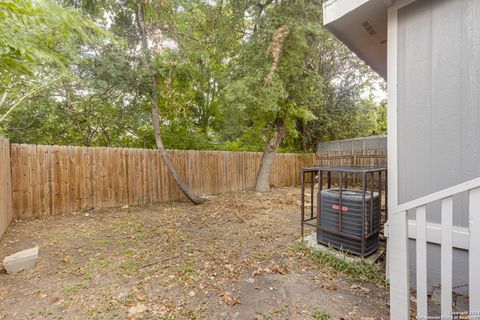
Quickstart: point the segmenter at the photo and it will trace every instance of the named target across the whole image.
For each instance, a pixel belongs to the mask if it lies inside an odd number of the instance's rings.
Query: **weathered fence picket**
[[[10,167],[10,145],[8,141],[0,137],[0,176],[2,180],[0,183],[0,238],[6,230],[12,219],[12,203]]]
[[[64,214],[94,208],[102,208],[129,205],[139,205],[185,199],[168,172],[156,150],[144,149],[69,147],[11,144],[12,159],[11,166],[12,177],[13,213],[14,218],[26,218]],[[262,154],[257,152],[189,151],[179,150],[169,150],[169,155],[179,173],[198,194],[210,194],[243,190],[253,187]],[[299,173],[301,168],[315,165],[315,154],[278,154],[273,165],[270,182],[277,187],[299,185]],[[9,146],[1,149],[10,156]],[[11,161],[3,161],[2,165],[8,166]]]

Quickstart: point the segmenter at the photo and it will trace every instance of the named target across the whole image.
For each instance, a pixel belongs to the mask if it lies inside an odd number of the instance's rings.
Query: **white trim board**
[[[397,150],[398,146],[397,113],[397,97],[398,53],[397,49],[398,43],[398,10],[403,7],[415,2],[417,0],[397,0],[387,11],[387,76],[387,93],[388,91],[387,102],[388,107],[387,116],[387,141],[388,157],[387,161],[388,165],[388,189],[389,195],[387,205],[390,213],[398,206],[398,156]],[[386,271],[387,279],[390,279],[390,251],[392,251],[392,245],[391,241],[387,240],[386,267]]]
[[[470,234],[469,229],[465,227],[453,226],[453,237],[452,242],[453,248],[461,249],[465,250],[469,250],[469,236]],[[441,224],[435,223],[427,222],[426,227],[426,239],[428,243],[441,244],[441,235],[442,233]],[[415,220],[409,219],[408,224],[408,233],[409,239],[416,239],[417,231],[417,225]],[[385,237],[389,238],[388,237],[389,229],[388,224],[386,224],[385,233]]]
[[[464,227],[453,226],[453,235],[452,244],[453,248],[468,250],[469,248],[469,229]],[[426,227],[426,239],[428,243],[440,244],[442,243],[441,238],[442,233],[441,224],[435,223],[431,223],[427,222]],[[416,220],[408,220],[408,234],[410,239],[416,239]]]
[[[324,14],[323,21],[324,25],[328,24],[338,19],[359,7],[360,6],[368,2],[370,0],[329,0],[324,3],[323,10]]]

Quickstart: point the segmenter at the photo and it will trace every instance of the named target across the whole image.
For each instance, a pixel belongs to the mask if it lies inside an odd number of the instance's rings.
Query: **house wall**
[[[398,135],[398,193],[399,204],[480,176],[480,0],[418,0],[398,11],[398,99],[397,103]],[[456,249],[454,253],[454,287],[464,285],[468,279],[468,257],[465,251]],[[430,244],[428,253],[429,285],[435,285],[440,282],[439,268],[440,247]],[[463,194],[454,198],[454,225],[468,227],[467,195]],[[440,223],[440,202],[427,206],[427,221]],[[414,219],[414,213],[410,213],[410,218]],[[415,262],[413,255],[411,261]]]

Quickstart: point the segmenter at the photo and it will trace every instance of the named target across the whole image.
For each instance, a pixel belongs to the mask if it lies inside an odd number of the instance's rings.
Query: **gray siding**
[[[453,283],[454,291],[460,293],[468,293],[468,251],[462,250],[453,250]],[[440,284],[441,274],[441,246],[434,244],[428,244],[427,249],[427,267],[428,271],[427,276],[427,282],[431,290],[432,286],[437,286]],[[410,266],[411,274],[410,276],[412,287],[416,288],[416,263],[415,259],[410,259]],[[416,252],[415,240],[409,240],[409,250],[413,258]]]
[[[480,176],[480,0],[420,0],[400,10],[399,15],[398,72],[398,108],[399,202],[405,202]],[[468,220],[463,205],[465,197],[456,201],[455,225],[467,226]],[[429,214],[429,220],[439,222],[437,211]]]
[[[398,58],[398,137],[399,203],[405,202],[480,176],[480,0],[419,0],[399,11]],[[454,224],[460,226],[468,226],[467,195],[463,194],[454,198]],[[455,253],[455,257],[460,260],[454,274],[454,286],[463,285],[466,279],[460,273],[465,273],[466,253]],[[440,204],[436,203],[427,207],[427,217],[429,221],[440,223]],[[429,262],[429,269],[433,279],[428,279],[432,285],[437,279],[433,264]],[[436,260],[438,248],[429,248],[429,259]],[[410,212],[411,219],[415,216]]]

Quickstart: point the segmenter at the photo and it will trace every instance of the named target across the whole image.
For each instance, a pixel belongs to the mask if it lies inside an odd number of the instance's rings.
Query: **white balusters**
[[[476,188],[469,191],[469,269],[469,308],[472,316],[480,316],[480,188]]]
[[[442,199],[441,214],[442,237],[441,246],[441,313],[442,317],[447,317],[451,316],[452,310],[452,276],[453,278],[452,269],[453,264],[452,253],[453,221],[453,197]]]
[[[427,280],[427,245],[428,235],[429,225],[426,218],[426,206],[437,201],[441,201],[441,237],[440,241],[441,247],[441,311],[442,319],[448,319],[452,317],[453,255],[453,196],[465,192],[469,193],[469,279],[469,313],[471,317],[480,316],[480,177],[394,207],[390,210],[391,214],[389,218],[388,254],[390,283],[391,319],[409,319],[409,310],[410,290],[408,276],[409,255],[408,251],[407,210],[416,210],[416,271],[417,293],[417,318],[424,318],[428,317]]]
[[[416,273],[417,295],[416,299],[417,301],[417,318],[424,318],[428,315],[427,306],[427,250],[426,227],[426,206],[421,206],[416,209]]]

